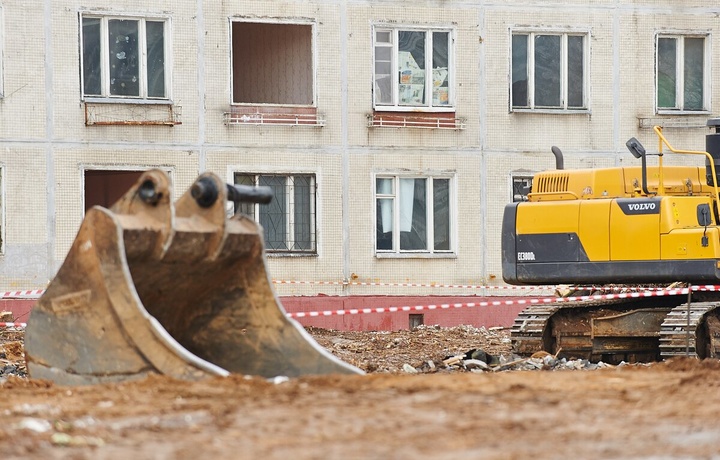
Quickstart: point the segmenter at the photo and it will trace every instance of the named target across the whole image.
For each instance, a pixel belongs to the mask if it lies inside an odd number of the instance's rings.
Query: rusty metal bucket
[[[363,373],[358,369],[336,358],[316,343],[297,322],[288,318],[275,294],[266,270],[262,230],[256,222],[241,214],[227,219],[225,206],[229,193],[234,200],[257,201],[264,198],[249,190],[244,195],[209,172],[201,175],[187,192],[173,205],[170,199],[170,182],[166,173],[158,170],[145,172],[135,185],[110,210],[96,206],[88,211],[75,240],[61,268],[31,313],[25,335],[25,349],[27,365],[31,377],[52,380],[60,384],[90,384],[141,378],[151,374],[163,374],[182,379],[193,380],[236,373],[272,377],[281,375],[291,377],[308,374]]]

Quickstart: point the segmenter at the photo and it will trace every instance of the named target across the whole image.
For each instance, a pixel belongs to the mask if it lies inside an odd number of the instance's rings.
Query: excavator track
[[[531,306],[521,311],[515,319],[511,331],[511,338],[514,352],[521,355],[531,355],[538,351],[545,350],[544,335],[549,319],[564,305],[556,304],[548,304],[546,305],[537,305]]]
[[[662,358],[667,359],[678,356],[686,356],[698,358],[720,358],[720,322],[717,309],[720,304],[716,302],[699,302],[677,306],[667,315],[661,327],[660,336],[660,349]],[[700,343],[700,349],[696,348]]]
[[[685,297],[678,296],[659,298],[569,302],[529,306],[517,316],[511,329],[512,350],[519,355],[528,356],[543,351],[571,358],[579,358],[616,363],[623,361],[636,362],[656,361],[679,356],[688,356],[698,358],[720,358],[720,301],[714,296],[698,295],[688,304]]]

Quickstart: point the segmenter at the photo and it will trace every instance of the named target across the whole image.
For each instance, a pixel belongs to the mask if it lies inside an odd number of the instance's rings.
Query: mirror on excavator
[[[229,186],[212,173],[203,173],[177,202],[172,203],[170,177],[162,170],[148,170],[111,209],[94,206],[86,214],[65,261],[32,311],[25,333],[26,361],[30,377],[51,380],[61,384],[90,384],[142,378],[155,373],[190,380],[236,373],[267,377],[333,373],[360,374],[360,370],[336,358],[313,340],[300,324],[288,317],[275,293],[266,268],[262,227],[242,213],[227,218],[225,201],[268,203],[272,196],[269,190],[257,187]]]

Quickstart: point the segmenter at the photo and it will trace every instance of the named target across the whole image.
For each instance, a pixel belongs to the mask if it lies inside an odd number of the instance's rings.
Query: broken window
[[[587,41],[587,33],[551,33],[513,32],[512,37],[511,104],[513,109],[547,109],[580,110],[587,109]]]
[[[383,253],[418,252],[423,253],[449,253],[453,250],[451,224],[451,179],[447,177],[421,177],[377,176],[376,181],[376,252]]]
[[[533,176],[529,175],[511,175],[512,191],[512,202],[519,202],[528,201],[528,194],[531,193],[532,186]]]
[[[273,200],[268,204],[246,203],[237,204],[235,210],[249,216],[260,223],[263,228],[266,248],[267,252],[282,253],[316,253],[316,185],[315,176],[311,174],[257,174],[235,173],[234,178],[235,184],[269,186],[273,192]]]
[[[81,31],[82,63],[82,92],[84,97],[101,98],[169,99],[168,93],[167,44],[165,38],[168,34],[168,21],[156,18],[132,18],[83,15]]]
[[[657,81],[657,109],[662,111],[666,110],[679,111],[704,111],[709,110],[709,78],[705,78],[706,73],[709,74],[708,63],[705,58],[707,41],[705,36],[662,36],[657,37]]]
[[[375,27],[374,32],[374,105],[376,109],[415,109],[419,108],[438,109],[451,108],[454,104],[454,98],[452,80],[454,73],[452,58],[452,34],[450,30],[430,30],[406,28]]]
[[[232,25],[232,103],[292,105],[314,105],[312,24],[264,23],[234,21]]]
[[[101,206],[108,209],[125,194],[137,181],[143,173],[143,171],[120,170],[84,170],[84,201],[85,213],[94,206]]]

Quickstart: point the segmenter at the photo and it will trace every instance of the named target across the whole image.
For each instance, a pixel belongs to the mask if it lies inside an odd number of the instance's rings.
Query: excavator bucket
[[[244,189],[224,184],[216,175],[205,172],[173,206],[169,178],[162,170],[144,172],[140,179],[110,210],[95,206],[87,212],[76,238],[61,268],[33,309],[25,333],[26,362],[31,377],[51,380],[64,385],[91,384],[142,378],[153,373],[189,380],[237,373],[267,377],[338,373],[362,373],[359,369],[342,362],[317,344],[296,321],[288,318],[273,289],[265,267],[264,247],[261,227],[245,215],[226,216],[226,200],[259,202],[268,198],[252,186]]]

